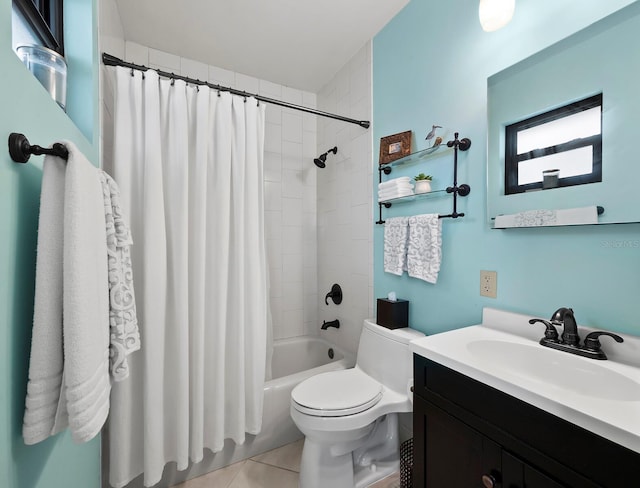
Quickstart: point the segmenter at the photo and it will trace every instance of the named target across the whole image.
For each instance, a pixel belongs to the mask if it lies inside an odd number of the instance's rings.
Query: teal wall
[[[91,161],[98,165],[97,85],[96,2],[73,2],[83,4],[82,8],[66,8],[66,14],[75,22],[83,22],[83,39],[71,36],[74,44],[70,49],[69,71],[73,81],[68,103],[69,117],[61,110],[25,68],[11,49],[11,0],[0,0],[0,64],[2,71],[0,82],[0,371],[0,485],[9,488],[96,488],[100,486],[100,438],[83,445],[76,445],[66,432],[34,446],[24,446],[21,430],[27,379],[32,324],[35,256],[42,159],[34,156],[27,165],[17,165],[10,160],[5,143],[10,132],[22,132],[35,144],[48,145],[57,140],[66,139],[75,142]]]
[[[459,0],[440,2],[413,0],[373,39],[373,101],[374,139],[407,130],[414,131],[414,149],[425,148],[424,138],[433,123],[450,128],[473,140],[471,149],[460,157],[459,183],[470,183],[472,193],[462,200],[458,210],[466,213],[465,218],[443,220],[443,262],[436,286],[407,276],[397,277],[383,272],[383,226],[376,225],[374,231],[374,291],[377,298],[394,289],[400,298],[410,299],[410,326],[430,334],[481,322],[482,307],[489,306],[546,317],[561,305],[573,307],[580,324],[640,335],[639,297],[640,293],[640,224],[527,229],[490,230],[486,213],[486,156],[487,120],[486,78],[633,2],[628,0],[558,0],[517,1],[514,19],[508,26],[494,33],[485,33],[478,24],[477,1]],[[451,197],[438,197],[395,206],[384,212],[384,216],[451,212]],[[435,174],[434,186],[450,184],[452,156],[445,156],[397,172],[392,176],[422,172]],[[479,274],[482,269],[498,271],[498,299],[483,298],[479,294]],[[620,203],[624,205],[625,195],[619,195]]]

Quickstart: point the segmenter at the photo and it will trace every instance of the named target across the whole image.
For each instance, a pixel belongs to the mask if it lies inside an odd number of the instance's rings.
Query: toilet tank
[[[410,341],[425,336],[420,332],[409,328],[389,329],[376,324],[367,318],[364,323],[360,339],[357,357],[357,366],[370,376],[389,388],[399,393],[406,394],[407,390],[408,380],[413,377],[413,368],[412,355],[408,346]]]

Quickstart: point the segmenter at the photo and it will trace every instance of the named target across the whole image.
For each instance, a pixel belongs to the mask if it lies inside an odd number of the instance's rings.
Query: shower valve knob
[[[339,284],[334,284],[331,289],[331,290],[325,297],[325,304],[329,306],[328,299],[330,298],[333,300],[334,304],[339,305],[342,301],[343,296],[342,295],[342,290]]]

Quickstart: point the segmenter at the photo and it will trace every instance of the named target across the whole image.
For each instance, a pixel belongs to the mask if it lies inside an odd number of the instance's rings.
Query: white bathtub
[[[303,380],[319,373],[353,367],[355,363],[355,357],[319,337],[305,336],[275,341],[272,363],[272,380],[266,382],[265,386],[264,407],[262,431],[254,440],[265,444],[264,451],[278,447],[301,438],[302,435],[291,419],[289,412],[291,392],[295,386]],[[333,351],[333,360],[329,356],[329,350]]]
[[[193,464],[183,471],[177,471],[175,463],[170,463],[164,470],[162,481],[153,488],[166,488],[228,465],[254,456],[297,440],[303,437],[291,419],[289,413],[291,392],[296,385],[306,378],[323,372],[354,367],[356,357],[320,338],[313,335],[275,341],[272,363],[272,379],[265,383],[264,396],[263,423],[261,433],[255,436],[247,434],[244,445],[237,445],[229,440],[225,441],[224,449],[215,454],[206,449],[203,461],[197,464]],[[142,476],[140,476],[126,488],[142,488]],[[333,349],[334,359],[329,359],[329,349]]]

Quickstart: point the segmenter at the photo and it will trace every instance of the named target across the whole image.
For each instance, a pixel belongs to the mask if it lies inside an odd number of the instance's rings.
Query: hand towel
[[[63,222],[64,188],[66,162],[54,156],[46,156],[43,165],[43,169],[37,242],[36,275],[33,324],[28,383],[23,424],[23,436],[26,444],[36,444],[67,426],[61,425],[56,429],[55,424],[59,404],[63,370],[63,312],[62,307],[63,285]]]
[[[111,378],[115,381],[121,381],[129,377],[129,369],[127,356],[140,349],[140,339],[137,319],[130,253],[130,247],[133,243],[131,237],[129,227],[124,217],[120,204],[120,193],[116,182],[103,170],[99,174],[102,187],[106,225],[109,281],[109,293],[110,305],[109,310],[110,342],[109,353]]]
[[[109,376],[109,309],[106,226],[102,186],[97,168],[93,167],[72,143],[64,142],[70,154],[67,163],[50,155],[45,160],[44,165],[39,224],[33,334],[23,433],[25,443],[33,444],[59,432],[68,425],[76,442],[87,442],[100,431],[108,414],[110,385]]]
[[[402,275],[406,267],[408,227],[408,217],[395,217],[385,220],[384,237],[384,271],[396,275]]]
[[[441,247],[442,242],[441,227],[441,221],[437,214],[426,214],[422,215],[409,217],[409,233],[407,251],[407,270],[409,276],[421,279],[435,285],[441,265],[442,254]]]

